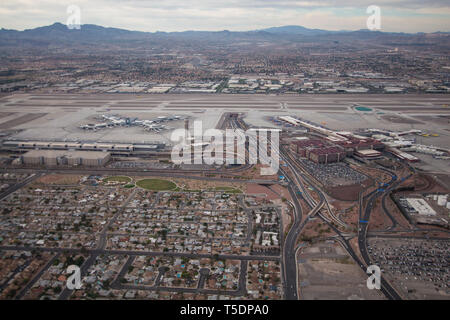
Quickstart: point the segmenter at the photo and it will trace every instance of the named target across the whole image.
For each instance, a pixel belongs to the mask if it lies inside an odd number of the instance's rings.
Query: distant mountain
[[[55,23],[49,26],[45,26],[32,29],[28,29],[23,31],[10,30],[0,29],[0,40],[5,36],[10,36],[18,39],[37,38],[52,40],[53,39],[63,39],[78,38],[82,37],[86,40],[105,39],[105,37],[114,38],[126,37],[143,35],[146,33],[135,31],[131,31],[115,28],[107,28],[100,26],[89,24],[82,25],[80,29],[69,29],[66,25],[59,23]]]
[[[448,33],[421,34],[389,33],[377,31],[373,32],[368,30],[348,31],[330,31],[318,29],[310,29],[300,26],[293,25],[268,28],[260,30],[238,32],[234,31],[195,31],[173,32],[144,32],[105,27],[89,24],[82,25],[80,29],[68,29],[66,25],[59,23],[55,23],[51,25],[22,31],[0,29],[0,47],[33,46],[44,46],[57,45],[72,46],[80,44],[94,46],[101,44],[115,44],[126,43],[132,45],[145,45],[156,42],[162,45],[169,45],[174,42],[184,43],[186,45],[194,45],[193,42],[202,42],[212,44],[263,41],[278,42],[282,41],[293,42],[310,41],[313,36],[315,41],[347,41],[375,39],[380,39],[390,44],[399,41],[417,43],[414,41],[425,42],[431,36],[448,36]]]
[[[289,26],[273,27],[260,30],[262,31],[274,34],[279,34],[300,35],[317,35],[334,33],[337,31],[330,31],[318,29],[309,29],[302,26],[290,25]]]

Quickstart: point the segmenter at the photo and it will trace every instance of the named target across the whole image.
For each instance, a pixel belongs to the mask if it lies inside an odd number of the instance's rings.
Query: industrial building
[[[393,198],[400,210],[411,223],[418,224],[422,224],[435,225],[449,229],[450,227],[448,219],[448,208],[446,208],[447,202],[447,195],[431,194],[427,195],[423,194],[406,195],[394,196]]]
[[[55,150],[31,150],[20,157],[22,163],[26,165],[37,165],[56,166],[60,165],[75,166],[104,166],[111,158],[111,154],[107,152],[91,151],[77,151]]]

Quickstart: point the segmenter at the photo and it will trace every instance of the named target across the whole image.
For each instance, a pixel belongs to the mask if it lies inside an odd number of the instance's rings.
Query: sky
[[[274,26],[293,25],[330,30],[358,30],[367,28],[366,22],[370,15],[366,10],[371,5],[377,5],[381,11],[381,31],[390,32],[423,32],[450,31],[450,0],[304,0],[168,0],[33,0],[0,0],[0,28],[23,30],[60,22],[66,24],[70,15],[67,11],[68,6],[75,5],[80,8],[81,24],[95,24],[103,26],[142,31],[179,31],[194,30],[217,31],[223,30],[238,31],[256,30]]]

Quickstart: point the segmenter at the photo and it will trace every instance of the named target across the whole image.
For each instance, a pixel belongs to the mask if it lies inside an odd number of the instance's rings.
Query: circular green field
[[[137,186],[148,190],[157,191],[168,191],[173,190],[177,187],[176,184],[170,181],[161,179],[143,179],[136,182]]]
[[[103,178],[103,182],[107,183],[108,182],[113,182],[128,183],[132,181],[133,180],[129,177],[125,176],[111,176],[113,177],[108,177],[104,179]]]

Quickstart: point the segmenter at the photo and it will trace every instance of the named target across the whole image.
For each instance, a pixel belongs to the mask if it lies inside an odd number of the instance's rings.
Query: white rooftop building
[[[413,208],[417,213],[421,215],[425,215],[429,216],[436,215],[436,212],[429,205],[424,199],[416,198],[409,198],[407,199],[406,199],[409,206]]]

